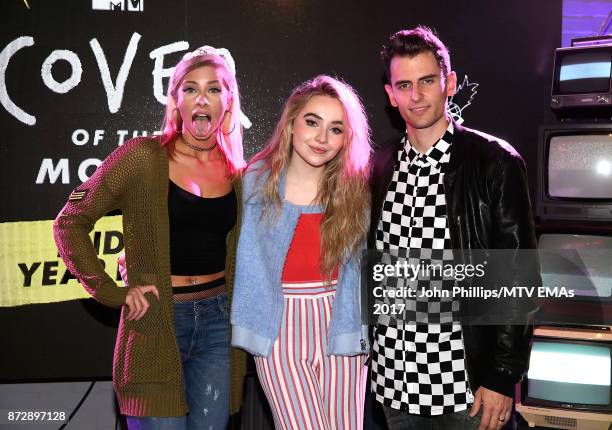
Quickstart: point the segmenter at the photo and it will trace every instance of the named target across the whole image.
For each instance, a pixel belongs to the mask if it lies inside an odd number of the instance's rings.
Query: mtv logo
[[[125,4],[124,4],[126,0],[92,0],[92,10],[110,10],[117,11],[117,10],[121,11],[125,10]]]
[[[96,10],[129,11],[142,12],[144,9],[144,0],[92,0],[92,9]]]
[[[144,0],[126,0],[127,4],[127,10],[130,11],[135,11],[142,12],[144,9]]]

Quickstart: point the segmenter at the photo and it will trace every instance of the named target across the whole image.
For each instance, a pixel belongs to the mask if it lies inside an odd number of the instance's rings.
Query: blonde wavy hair
[[[239,93],[236,78],[230,69],[225,59],[218,55],[211,54],[197,55],[182,60],[176,65],[168,84],[166,108],[162,124],[162,131],[161,142],[163,146],[168,145],[170,157],[174,152],[174,145],[176,138],[180,136],[182,131],[182,120],[176,104],[178,90],[186,75],[190,72],[201,67],[210,66],[224,71],[221,80],[226,90],[230,93],[231,112],[229,123],[224,119],[216,134],[217,143],[226,162],[228,173],[232,176],[237,175],[246,165],[243,154],[243,147],[242,143],[243,133],[241,122],[241,110]],[[223,128],[230,129],[228,133],[223,132]]]
[[[270,207],[278,213],[282,204],[279,192],[279,182],[288,166],[293,152],[292,145],[292,137],[294,121],[302,109],[312,97],[319,95],[331,97],[340,101],[344,111],[345,141],[338,155],[327,163],[319,184],[315,203],[320,204],[324,207],[324,215],[320,230],[321,246],[321,273],[329,279],[334,268],[346,258],[359,252],[362,242],[366,236],[369,219],[370,195],[368,184],[369,163],[371,150],[370,130],[363,105],[357,94],[348,84],[326,75],[320,75],[296,87],[285,104],[279,121],[266,147],[251,160],[250,164],[262,161],[258,169],[260,175],[265,172],[269,173],[260,191],[266,214],[270,214]]]

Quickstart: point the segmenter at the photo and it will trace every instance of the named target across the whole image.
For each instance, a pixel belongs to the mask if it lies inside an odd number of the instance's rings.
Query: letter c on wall
[[[0,54],[0,102],[7,111],[16,118],[23,123],[32,126],[37,122],[35,117],[27,113],[16,105],[10,98],[7,91],[5,76],[9,61],[16,52],[25,47],[34,46],[34,39],[29,36],[22,36],[12,41],[4,48]]]

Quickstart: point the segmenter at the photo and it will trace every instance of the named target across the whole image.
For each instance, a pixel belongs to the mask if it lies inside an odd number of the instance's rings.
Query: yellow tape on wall
[[[67,270],[57,251],[53,237],[53,221],[43,221],[15,222],[0,223],[0,307],[7,307],[38,303],[49,303],[90,297],[77,280]],[[117,256],[123,249],[122,216],[109,216],[101,219],[97,222],[91,236],[99,258],[105,266],[107,273],[121,284],[117,269]]]

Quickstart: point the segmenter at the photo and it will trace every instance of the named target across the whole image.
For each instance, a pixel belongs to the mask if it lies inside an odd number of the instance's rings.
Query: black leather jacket
[[[455,124],[450,160],[444,167],[444,183],[448,222],[453,250],[463,250],[463,258],[471,260],[471,250],[503,249],[508,250],[535,249],[536,242],[525,168],[522,158],[508,143],[494,137]],[[532,331],[531,322],[537,308],[535,301],[530,299],[505,299],[503,303],[505,310],[522,315],[522,323],[510,325],[484,325],[462,324],[467,369],[470,387],[473,391],[482,386],[511,397],[516,383],[520,381],[527,369]],[[397,152],[401,147],[402,136],[398,136],[375,150],[370,181],[372,192],[372,212],[368,243],[369,249],[375,249],[375,239],[385,197],[397,163]],[[504,270],[510,275],[507,279],[511,286],[541,286],[538,258],[518,252],[504,263]],[[474,313],[470,300],[460,299],[462,323],[466,312]]]

